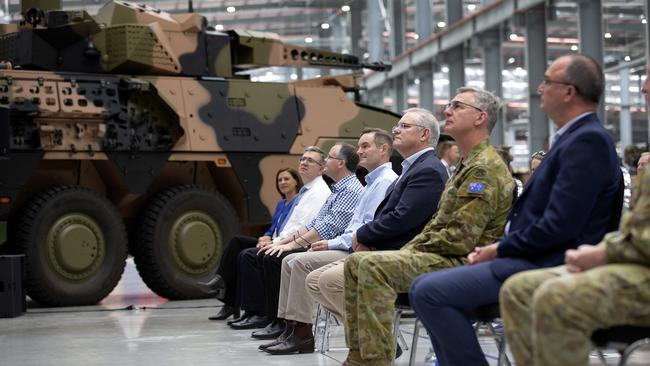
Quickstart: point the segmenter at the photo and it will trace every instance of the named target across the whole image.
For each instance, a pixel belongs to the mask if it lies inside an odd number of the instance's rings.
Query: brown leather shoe
[[[305,339],[299,339],[292,335],[286,340],[280,344],[268,347],[264,351],[273,355],[284,355],[296,353],[313,353],[315,350],[314,338],[312,337]]]
[[[315,349],[314,339],[312,331],[312,325],[305,323],[295,322],[294,329],[291,335],[283,342],[273,346],[268,347],[263,351],[275,355],[283,355],[297,353],[313,353]]]
[[[285,323],[285,329],[283,333],[276,339],[271,342],[258,346],[259,351],[260,350],[264,350],[269,347],[277,345],[284,342],[293,332],[294,328],[294,322],[292,321],[283,320]]]

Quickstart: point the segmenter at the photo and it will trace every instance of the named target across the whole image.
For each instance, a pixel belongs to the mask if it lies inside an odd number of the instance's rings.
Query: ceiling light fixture
[[[512,33],[509,35],[509,39],[512,41],[513,41],[517,40],[518,36],[516,33]]]
[[[612,34],[608,32],[607,31],[604,35],[604,38],[608,39],[612,38]]]
[[[311,43],[313,42],[313,38],[311,37],[306,37],[305,39],[305,43]]]
[[[442,21],[441,21],[437,23],[437,25],[439,28],[443,28],[446,27],[446,22]]]
[[[230,13],[234,13],[236,10],[237,9],[233,6],[228,6],[226,9],[227,12]]]
[[[322,23],[320,27],[322,28],[320,29],[326,30],[330,28],[330,24],[328,23]]]
[[[569,48],[573,51],[578,51],[578,47],[577,45],[573,45]]]
[[[351,9],[349,5],[343,5],[341,8],[341,9],[343,12],[347,12],[351,10],[349,9]]]
[[[217,24],[215,27],[216,30],[219,31],[220,31],[224,29],[224,26],[221,24]]]
[[[467,4],[467,9],[470,11],[472,11],[476,9],[476,5],[474,4],[469,4],[468,6]]]

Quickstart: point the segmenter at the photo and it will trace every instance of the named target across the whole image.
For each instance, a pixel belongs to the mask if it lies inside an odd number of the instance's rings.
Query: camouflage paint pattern
[[[345,259],[346,339],[350,351],[358,351],[361,359],[351,361],[381,365],[390,365],[395,353],[393,331],[394,304],[398,293],[407,293],[412,281],[420,274],[461,265],[466,262],[465,258],[475,247],[491,244],[502,235],[506,217],[511,204],[514,182],[506,166],[486,140],[474,147],[466,159],[462,160],[447,184],[439,202],[438,210],[420,233],[398,251],[362,252],[352,254]],[[481,193],[469,188],[471,183],[484,185]]]
[[[219,191],[234,209],[245,233],[256,235],[260,227],[268,224],[278,196],[275,186],[275,171],[285,167],[297,168],[297,160],[305,147],[313,145],[325,148],[340,140],[355,143],[363,127],[380,127],[388,130],[399,118],[398,114],[355,103],[346,93],[359,91],[358,75],[331,76],[288,83],[252,83],[247,76],[233,76],[237,72],[260,66],[334,67],[358,70],[365,67],[356,57],[285,44],[276,35],[261,32],[239,31],[218,32],[208,28],[204,17],[198,14],[170,14],[148,6],[120,1],[109,1],[94,17],[83,11],[60,11],[58,1],[33,0],[23,4],[24,23],[0,27],[0,105],[10,111],[1,123],[9,127],[11,139],[9,159],[0,161],[0,168],[14,172],[0,184],[0,196],[10,197],[10,204],[0,204],[0,221],[14,218],[37,194],[54,186],[67,185],[87,187],[107,198],[126,222],[136,225],[144,210],[163,191],[190,184]],[[202,265],[215,262],[214,256],[190,255],[196,268],[206,268],[203,272],[186,272],[180,266],[175,274],[186,283],[205,280],[216,268]],[[129,242],[130,247],[137,249],[139,243]],[[193,251],[189,243],[183,250]]]
[[[559,365],[588,365],[590,352],[593,346],[589,337],[596,330],[622,325],[650,326],[650,309],[647,305],[650,300],[650,173],[647,169],[638,177],[638,185],[633,194],[630,210],[622,217],[619,231],[610,233],[598,245],[605,245],[609,264],[580,273],[569,273],[564,266],[523,272],[508,279],[502,288],[500,295],[501,312],[504,322],[507,339],[517,364],[542,366]]]

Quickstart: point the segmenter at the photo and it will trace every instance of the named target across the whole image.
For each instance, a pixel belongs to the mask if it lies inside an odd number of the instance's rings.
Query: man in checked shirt
[[[311,244],[322,239],[332,239],[342,234],[352,217],[363,187],[356,177],[355,173],[359,160],[355,147],[345,143],[337,143],[330,150],[325,162],[325,173],[336,182],[332,188],[332,193],[321,208],[314,220],[276,244],[257,250],[247,250],[240,254],[241,284],[247,284],[239,287],[241,291],[241,306],[244,310],[264,304],[264,315],[268,318],[263,322],[259,322],[258,327],[281,327],[285,326],[276,319],[280,287],[282,259],[289,254],[307,250]]]

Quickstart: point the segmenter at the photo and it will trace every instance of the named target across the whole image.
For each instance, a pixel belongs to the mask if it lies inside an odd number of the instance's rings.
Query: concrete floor
[[[40,366],[57,365],[73,366],[134,365],[179,365],[186,366],[221,365],[244,366],[275,365],[340,365],[346,355],[342,326],[333,326],[330,339],[331,351],[324,355],[319,353],[285,356],[272,356],[257,350],[257,346],[264,342],[252,340],[250,336],[251,331],[233,331],[223,322],[208,321],[207,317],[218,310],[219,303],[214,300],[202,300],[169,302],[155,295],[141,282],[133,263],[129,260],[123,279],[110,296],[96,306],[61,308],[40,308],[32,303],[25,316],[9,319],[0,319],[0,365]],[[491,365],[496,365],[496,346],[490,338],[482,337],[481,342],[487,358]],[[427,336],[419,336],[416,365],[425,365],[424,358],[429,348]],[[628,365],[650,365],[650,352],[638,352]],[[410,346],[412,338],[413,319],[406,319],[401,327],[402,333]],[[608,365],[616,365],[619,357],[614,352],[607,353]],[[409,350],[395,364],[408,366]],[[593,356],[589,365],[601,365]]]

